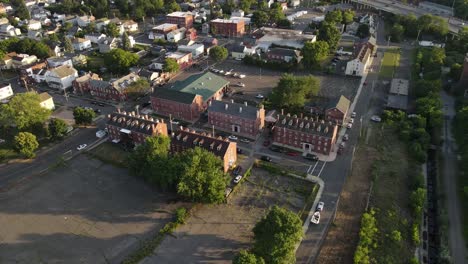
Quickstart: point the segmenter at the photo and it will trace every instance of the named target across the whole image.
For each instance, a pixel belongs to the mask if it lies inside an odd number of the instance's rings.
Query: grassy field
[[[399,49],[392,49],[387,51],[386,51],[382,60],[381,69],[379,75],[379,77],[384,78],[392,78],[395,70],[399,65],[400,56],[400,52]]]
[[[104,66],[104,58],[100,56],[93,56],[91,55],[87,57],[88,61],[88,65],[91,67],[94,67],[99,68],[103,66]]]
[[[128,156],[128,152],[125,151],[121,148],[116,145],[109,142],[105,142],[92,150],[89,152],[91,156],[95,157],[103,162],[111,164],[120,167],[126,167],[126,161]]]

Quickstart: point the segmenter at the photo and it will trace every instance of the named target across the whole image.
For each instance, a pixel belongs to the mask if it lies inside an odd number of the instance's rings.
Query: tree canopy
[[[355,12],[352,10],[346,10],[342,12],[342,23],[347,25],[353,22],[355,16]]]
[[[265,262],[262,257],[257,256],[253,253],[249,252],[245,250],[241,250],[234,258],[232,263],[235,264],[265,264]]]
[[[341,35],[339,31],[333,23],[329,23],[325,21],[321,23],[321,25],[319,29],[318,40],[326,41],[329,44],[330,50],[335,50],[341,37]]]
[[[95,112],[91,109],[87,109],[80,107],[76,107],[73,111],[73,113],[76,125],[77,124],[91,124],[93,119],[95,116]]]
[[[327,42],[323,41],[317,41],[315,42],[306,42],[304,46],[302,51],[303,57],[303,63],[307,66],[318,66],[327,56],[329,52],[329,46]]]
[[[277,206],[273,206],[265,217],[260,220],[255,226],[253,230],[254,234],[254,243],[253,252],[264,259],[266,263],[276,264],[289,263],[295,263],[295,246],[301,239],[303,234],[302,227],[302,222],[298,215],[286,209]]]
[[[271,101],[274,105],[278,107],[295,108],[302,108],[304,105],[307,99],[314,95],[317,95],[320,89],[320,83],[318,79],[312,76],[297,77],[291,74],[284,74],[281,78],[277,86],[273,88],[272,93],[270,97]]]
[[[67,124],[64,120],[56,118],[52,118],[49,123],[48,128],[50,136],[53,139],[59,139],[63,138],[66,134],[68,129],[68,125]]]
[[[365,24],[360,24],[357,30],[356,35],[361,38],[366,38],[370,36],[370,30],[369,25]]]
[[[194,202],[211,203],[219,203],[225,201],[225,190],[227,185],[228,179],[227,175],[222,170],[222,161],[212,153],[206,150],[196,147],[196,148],[187,150],[181,155],[180,160],[182,164],[181,178],[177,186],[177,193],[182,196]]]
[[[343,19],[341,10],[332,10],[334,11],[329,11],[325,16],[325,21],[332,24],[341,23]]]
[[[256,11],[253,13],[252,20],[254,25],[259,28],[263,26],[269,21],[269,17],[267,13],[264,11],[258,10],[260,11]]]
[[[14,139],[14,146],[17,151],[24,156],[28,158],[33,158],[35,155],[35,151],[39,146],[39,144],[34,134],[27,132],[19,132],[19,133]]]
[[[15,125],[20,130],[31,130],[34,126],[41,125],[48,119],[51,113],[50,110],[44,108],[40,106],[40,99],[38,94],[33,92],[29,92],[25,93],[19,93],[14,96],[7,104],[0,104],[0,123],[4,126],[11,125]]]
[[[165,61],[163,68],[163,70],[164,72],[175,73],[179,71],[180,67],[176,60],[172,58],[166,58]]]
[[[112,72],[121,73],[123,74],[128,72],[129,68],[138,64],[139,59],[138,55],[118,48],[112,50],[104,56],[104,61],[106,65]]]
[[[220,46],[216,46],[212,48],[211,47],[209,54],[210,57],[217,62],[225,60],[228,56],[228,50],[225,48]]]

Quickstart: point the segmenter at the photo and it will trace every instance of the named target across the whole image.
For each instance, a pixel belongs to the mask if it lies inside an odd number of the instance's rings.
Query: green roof
[[[185,104],[191,104],[194,100],[196,95],[194,94],[186,93],[174,90],[172,90],[164,88],[157,88],[156,90],[155,88],[154,97],[174,101]]]
[[[217,92],[221,89],[229,85],[229,81],[210,72],[205,72],[207,73],[197,74],[193,75],[182,81],[176,81],[173,85],[171,89],[187,93],[201,95],[204,101],[208,100],[210,98]]]

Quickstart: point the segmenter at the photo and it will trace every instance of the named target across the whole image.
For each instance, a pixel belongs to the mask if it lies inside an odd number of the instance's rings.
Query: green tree
[[[341,23],[343,20],[343,18],[341,10],[335,10],[328,12],[325,16],[325,21],[332,24]]]
[[[50,137],[53,139],[59,139],[63,138],[66,134],[68,129],[68,125],[67,124],[64,120],[56,118],[52,118],[49,123],[48,128],[49,129]]]
[[[180,67],[176,60],[172,58],[166,58],[165,61],[163,68],[163,70],[164,72],[175,73],[179,71]]]
[[[128,32],[124,32],[122,36],[122,49],[126,50],[127,51],[131,49],[131,45],[129,37],[127,33]]]
[[[441,91],[442,85],[441,80],[431,81],[422,79],[415,81],[414,88],[414,93],[417,98],[428,96],[431,93],[437,93]]]
[[[241,250],[234,258],[232,263],[235,264],[263,264],[266,262],[262,259],[264,258],[259,257],[252,253],[245,250]]]
[[[77,124],[91,124],[93,119],[95,116],[95,112],[91,109],[87,109],[80,107],[76,107],[73,112],[74,117],[76,125]]]
[[[341,35],[339,31],[334,24],[328,23],[323,21],[319,29],[318,40],[322,40],[327,42],[329,45],[331,51],[335,50],[341,37]]]
[[[228,56],[228,50],[225,48],[220,46],[216,46],[212,48],[211,47],[209,54],[210,57],[217,62],[225,60]]]
[[[135,98],[142,95],[147,94],[151,91],[151,86],[149,82],[145,79],[141,78],[135,82],[131,83],[126,89],[126,92],[129,97]]]
[[[327,56],[329,52],[329,46],[327,42],[323,41],[317,41],[315,42],[306,42],[304,46],[302,51],[303,57],[303,61],[306,66],[318,66]]]
[[[400,24],[394,24],[390,31],[391,40],[395,42],[400,42],[402,39],[404,32],[405,31],[403,26]]]
[[[34,134],[27,132],[20,132],[14,139],[14,147],[19,153],[28,158],[33,158],[35,155],[35,151],[39,146],[39,144]]]
[[[463,66],[461,64],[455,63],[451,65],[450,74],[449,74],[452,79],[453,82],[458,82],[461,76],[462,70],[463,70]]]
[[[254,234],[254,243],[253,252],[264,259],[266,263],[276,264],[285,263],[295,263],[295,246],[301,239],[303,234],[302,227],[302,222],[298,215],[286,209],[277,206],[273,206],[265,217],[260,220],[255,226],[253,230]]]
[[[420,98],[416,100],[416,113],[424,117],[428,120],[428,126],[431,128],[436,127],[440,127],[442,124],[442,116],[441,103],[440,99],[437,94],[431,94],[427,96]]]
[[[119,29],[115,23],[111,22],[106,27],[106,34],[111,37],[117,37],[121,34],[120,33]]]
[[[239,6],[241,10],[245,11],[246,13],[250,11],[251,6],[253,3],[253,1],[251,0],[240,0]]]
[[[286,18],[286,17],[283,12],[281,5],[278,3],[276,2],[271,5],[271,9],[269,11],[269,21],[273,23],[278,23],[278,21],[279,21]]]
[[[370,36],[370,30],[369,25],[365,24],[360,24],[357,30],[356,35],[361,38],[366,38]]]
[[[167,13],[175,12],[176,11],[180,11],[181,9],[179,5],[175,0],[170,0],[166,2],[165,8]]]
[[[67,52],[73,53],[74,52],[74,48],[72,42],[70,38],[66,37],[65,39],[64,37],[64,50]]]
[[[423,210],[426,197],[426,190],[423,188],[419,188],[417,189],[411,193],[410,198],[410,207],[411,207],[413,211],[413,215],[418,218],[421,217]]]
[[[15,5],[15,12],[16,16],[20,18],[22,20],[27,20],[31,19],[29,10],[27,8],[24,0],[18,0],[13,3],[17,3]]]
[[[342,12],[342,24],[349,24],[353,22],[355,16],[355,12],[352,10],[346,10]]]
[[[402,237],[401,232],[397,230],[393,230],[390,235],[391,239],[395,242],[397,243],[401,242]]]
[[[267,13],[263,11],[255,11],[253,14],[252,18],[253,22],[254,25],[259,28],[263,26],[269,21],[269,17]]]
[[[283,19],[279,19],[281,20],[277,21],[277,26],[280,28],[284,28],[288,29],[292,27],[292,25],[291,21],[285,18]]]
[[[227,2],[226,0],[222,6],[223,13],[226,14],[230,15],[232,12],[236,7],[236,2],[235,4],[233,0],[227,0]]]
[[[177,186],[177,193],[182,196],[194,202],[211,203],[220,203],[224,201],[225,197],[224,195],[228,180],[227,175],[222,170],[222,161],[212,153],[206,150],[197,147],[186,151],[181,155],[182,171],[180,181]]]
[[[277,86],[273,88],[272,93],[270,97],[272,103],[279,108],[283,107],[290,108],[302,108],[306,101],[306,99],[318,94],[320,88],[320,84],[318,79],[312,76],[297,77],[290,74],[284,74],[281,78]]]
[[[431,14],[427,14],[420,16],[417,20],[418,26],[419,24],[419,29],[423,31],[428,31],[430,29],[431,25],[433,19]]]
[[[361,228],[359,234],[359,242],[356,250],[354,256],[354,264],[371,264],[370,257],[371,251],[375,246],[376,241],[376,237],[378,233],[377,221],[375,217],[375,213],[372,209],[369,213],[364,213],[361,222]]]
[[[118,48],[110,51],[110,52],[105,55],[104,60],[105,64],[112,72],[121,73],[127,73],[130,67],[137,65],[139,59],[138,55]]]
[[[10,125],[14,125],[20,130],[30,130],[34,127],[38,125],[42,125],[49,117],[51,113],[50,110],[40,107],[40,99],[38,94],[33,92],[28,92],[26,93],[19,93],[14,96],[7,104],[0,104],[0,123],[4,126]]]

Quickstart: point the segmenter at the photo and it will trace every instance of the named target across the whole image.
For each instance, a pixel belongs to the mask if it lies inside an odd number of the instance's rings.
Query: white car
[[[375,122],[381,122],[381,117],[375,115],[371,117],[371,120]]]
[[[236,86],[241,87],[245,87],[245,84],[241,82],[238,82],[236,85]]]
[[[348,123],[347,126],[348,129],[351,129],[353,124],[352,123]]]
[[[349,123],[354,124],[354,118],[350,118]]]
[[[174,125],[178,125],[181,123],[179,121],[173,120],[169,122]]]
[[[351,117],[354,118],[356,117],[356,112],[352,112]]]
[[[242,178],[242,175],[239,175],[235,177],[234,182],[235,184],[239,183]]]
[[[79,151],[85,149],[87,146],[87,144],[82,144],[78,146],[77,149]]]
[[[242,79],[246,77],[246,75],[245,74],[241,74],[237,77],[241,79]]]
[[[320,211],[319,212],[323,211],[324,207],[324,202],[319,202],[316,208],[316,211]]]
[[[250,140],[243,138],[239,140],[241,141],[239,142],[246,143],[250,143]]]
[[[320,220],[320,212],[318,211],[316,211],[313,215],[311,219],[311,223],[318,224],[319,224]]]
[[[258,99],[262,99],[265,97],[261,94],[257,94],[255,97]]]
[[[232,141],[237,141],[238,139],[236,136],[232,135],[231,135],[227,138]]]

